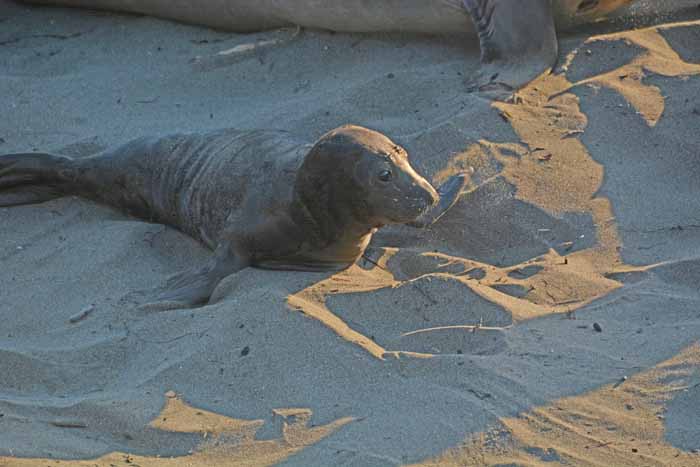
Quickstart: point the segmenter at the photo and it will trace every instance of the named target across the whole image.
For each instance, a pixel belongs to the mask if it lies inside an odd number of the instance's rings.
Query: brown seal
[[[330,131],[313,144],[304,143],[285,132],[223,130],[201,134],[179,134],[156,138],[142,138],[89,158],[77,159],[48,154],[13,154],[0,156],[0,206],[35,203],[70,194],[74,194],[123,209],[137,217],[173,226],[199,239],[214,250],[213,258],[202,268],[182,273],[170,279],[158,300],[190,305],[206,302],[217,284],[223,277],[249,266],[261,268],[317,271],[340,270],[349,267],[361,256],[376,229],[388,224],[406,223],[421,226],[432,223],[456,201],[466,182],[466,177],[461,174],[448,179],[438,192],[410,166],[405,150],[380,133],[361,127],[348,125]]]

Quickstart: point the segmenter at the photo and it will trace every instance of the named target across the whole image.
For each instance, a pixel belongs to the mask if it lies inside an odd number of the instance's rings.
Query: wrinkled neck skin
[[[354,206],[346,200],[340,200],[333,190],[326,188],[314,193],[297,190],[291,207],[291,218],[304,237],[298,256],[302,267],[314,270],[340,270],[351,266],[363,253],[370,241],[372,234],[383,224],[363,218],[361,206]]]

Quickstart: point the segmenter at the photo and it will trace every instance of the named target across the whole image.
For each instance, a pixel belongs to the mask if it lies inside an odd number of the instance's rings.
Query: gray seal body
[[[142,219],[170,225],[200,240],[214,250],[214,257],[204,267],[180,274],[170,280],[158,298],[162,301],[175,301],[190,305],[206,301],[220,279],[245,267],[320,271],[345,269],[361,256],[375,231],[384,225],[404,223],[419,226],[434,222],[456,201],[466,183],[466,175],[456,175],[436,190],[410,166],[405,150],[380,133],[361,127],[349,125],[330,131],[312,144],[285,132],[258,130],[247,131],[231,130],[141,138],[91,157],[78,159],[49,154],[12,154],[0,156],[0,206],[35,203],[70,194],[77,195],[116,207]]]

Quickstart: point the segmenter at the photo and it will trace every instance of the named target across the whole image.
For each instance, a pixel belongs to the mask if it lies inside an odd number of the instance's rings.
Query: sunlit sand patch
[[[517,197],[555,215],[565,212],[589,212],[592,216],[597,228],[597,242],[593,248],[574,252],[565,256],[564,264],[556,258],[542,272],[527,280],[529,286],[534,288],[527,296],[528,300],[543,305],[572,304],[571,310],[577,308],[620,287],[619,283],[605,278],[612,273],[630,269],[622,261],[619,254],[621,243],[609,199],[597,195],[603,180],[604,168],[594,160],[577,136],[585,131],[588,119],[581,111],[578,97],[569,92],[576,85],[587,83],[606,85],[620,91],[652,126],[657,123],[663,112],[664,102],[660,89],[643,83],[644,70],[666,76],[687,76],[700,73],[700,65],[685,63],[659,33],[660,29],[698,25],[698,21],[592,37],[586,42],[626,40],[643,48],[647,51],[628,64],[610,72],[573,83],[569,82],[565,74],[544,75],[521,91],[514,103],[494,102],[494,107],[509,121],[522,141],[522,146],[510,146],[506,148],[514,157],[502,150],[504,146],[486,142],[480,142],[503,167],[502,175],[517,187]],[[571,274],[585,280],[571,280]]]
[[[437,458],[415,465],[426,466],[477,466],[508,465],[541,466],[557,464],[584,466],[700,466],[700,454],[682,451],[668,444],[664,438],[664,419],[665,404],[681,391],[687,390],[691,376],[700,372],[700,344],[695,344],[669,360],[661,363],[649,370],[583,395],[560,399],[542,407],[535,408],[516,417],[500,419],[500,426],[471,437],[460,447],[452,449]]]
[[[536,275],[522,281],[530,290],[526,297],[529,302],[545,307],[548,312],[572,311],[618,288],[620,284],[604,276],[622,265],[618,250],[621,245],[609,200],[596,195],[603,181],[604,168],[593,159],[577,136],[585,130],[588,118],[580,111],[579,98],[568,91],[570,84],[565,75],[545,75],[520,92],[515,103],[494,103],[494,107],[509,121],[527,149],[516,157],[504,156],[497,145],[489,145],[492,155],[504,166],[501,175],[517,187],[516,197],[555,215],[571,212],[585,212],[591,215],[596,226],[596,243],[594,247],[578,251],[562,256],[553,251],[542,259],[544,269]]]
[[[620,287],[619,282],[606,278],[601,274],[590,269],[590,263],[585,260],[578,264],[579,259],[573,255],[571,259],[561,256],[553,249],[548,254],[508,268],[501,268],[439,254],[427,253],[451,262],[464,262],[466,267],[478,267],[486,272],[483,278],[475,279],[465,275],[456,277],[479,295],[499,305],[509,312],[516,322],[534,318],[553,313],[569,313],[590,303],[597,298]],[[499,291],[500,286],[515,285],[526,293],[521,297]],[[536,273],[528,277],[519,277],[518,271],[534,267],[538,269]]]
[[[512,325],[511,313],[491,301],[473,292],[451,274],[425,274],[398,286],[359,294],[339,294],[328,298],[326,304],[330,310],[357,330],[371,337],[373,341],[390,351],[414,352],[433,355],[442,354],[494,355],[508,349],[504,331]]]
[[[589,303],[602,294],[608,293],[620,287],[619,283],[604,277],[595,271],[590,270],[590,265],[587,261],[579,265],[575,256],[570,262],[568,258],[551,249],[547,254],[510,267],[499,267],[477,261],[439,253],[428,252],[406,259],[412,263],[412,279],[428,276],[447,276],[464,284],[478,295],[498,305],[507,311],[516,322],[554,313],[566,313]],[[521,291],[517,294],[501,292],[511,286]],[[641,268],[628,268],[635,271]]]
[[[439,280],[442,276],[462,283],[479,296],[499,306],[517,322],[553,313],[569,313],[620,287],[620,283],[591,270],[587,261],[579,268],[574,257],[572,264],[554,251],[525,263],[507,268],[501,268],[476,261],[435,253],[426,253],[422,256],[436,258],[436,263],[432,271],[409,280],[399,281],[389,272],[386,263],[397,251],[392,249],[380,259],[376,267],[368,271],[356,266],[288,297],[290,307],[320,321],[347,341],[359,346],[375,357],[381,359],[403,355],[417,357],[430,357],[432,353],[407,351],[403,349],[386,348],[366,334],[359,332],[346,323],[338,314],[332,312],[326,304],[328,297],[337,294],[364,293],[407,285],[421,278],[434,277]],[[455,321],[453,329],[459,328],[466,332],[491,331],[490,327],[475,321],[468,323]],[[497,287],[504,285],[518,285],[528,292],[523,298],[499,291]],[[530,277],[524,278],[513,277],[512,272],[535,266],[539,268],[537,273]],[[439,273],[444,266],[460,264],[465,273]],[[482,271],[483,277],[475,278],[468,273],[473,270]]]
[[[114,466],[153,466],[157,467],[210,466],[270,466],[281,461],[328,436],[355,419],[351,417],[344,417],[322,426],[310,426],[311,410],[295,408],[273,409],[270,421],[236,419],[190,406],[170,390],[166,395],[166,403],[159,416],[150,423],[151,427],[165,431],[187,433],[199,433],[203,440],[189,455],[176,457],[145,456],[114,452],[95,459],[81,460],[56,460],[52,459],[0,457],[0,467],[35,467],[39,465],[49,467],[73,466],[77,467]]]
[[[549,98],[570,85],[563,75],[545,76],[520,93],[520,100],[518,104],[498,103],[493,104],[511,124],[528,149],[522,157],[514,158],[500,155],[495,151],[496,157],[504,165],[503,176],[518,187],[518,198],[532,203],[553,214],[561,214],[565,212],[588,210],[592,196],[601,185],[603,177],[603,167],[592,159],[579,139],[571,136],[583,132],[587,124],[587,118],[580,110],[578,98],[572,94],[562,94]]]
[[[374,356],[381,359],[386,352],[384,348],[377,344],[370,338],[352,329],[342,320],[327,308],[325,302],[328,295],[339,293],[354,293],[370,291],[386,287],[392,287],[399,284],[386,267],[386,263],[396,251],[395,249],[388,249],[377,261],[375,267],[367,270],[355,265],[288,297],[287,302],[290,307],[310,317],[318,320],[337,334],[342,338],[361,347]]]
[[[619,92],[636,110],[644,119],[648,125],[653,127],[657,124],[663,113],[665,106],[664,98],[660,89],[656,86],[644,83],[645,71],[668,77],[685,77],[700,74],[700,64],[687,63],[675,52],[659,31],[663,29],[694,26],[700,25],[700,21],[690,21],[637,30],[627,31],[591,37],[587,40],[586,44],[602,41],[624,41],[647,50],[630,63],[604,74],[585,79],[572,84],[576,86],[585,84],[604,86]]]

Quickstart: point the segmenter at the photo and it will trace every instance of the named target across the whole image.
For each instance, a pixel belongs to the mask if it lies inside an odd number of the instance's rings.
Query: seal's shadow
[[[552,257],[590,248],[595,240],[595,227],[589,214],[569,213],[556,217],[531,204],[515,198],[513,187],[497,176],[467,192],[441,220],[429,229],[418,230],[405,227],[392,227],[380,231],[356,267],[332,277],[324,282],[336,280],[335,288],[318,283],[293,295],[315,296],[320,305],[358,334],[387,352],[410,352],[424,354],[459,354],[494,355],[507,349],[507,329],[513,325],[512,308],[522,304],[532,305],[537,299],[528,295],[540,277],[552,272],[544,268]],[[348,339],[376,355],[376,350],[359,340]],[[377,280],[367,288],[365,275],[377,275]],[[320,317],[321,321],[343,336],[326,318]]]

